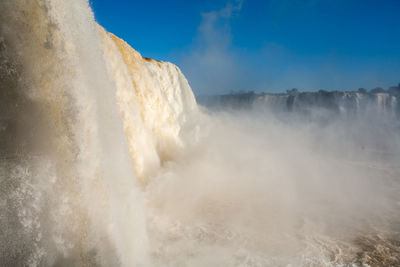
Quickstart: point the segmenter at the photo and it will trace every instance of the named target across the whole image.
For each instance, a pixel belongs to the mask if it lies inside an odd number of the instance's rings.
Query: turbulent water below
[[[0,2],[0,266],[322,266],[400,266],[400,139],[398,118],[389,112],[374,112],[374,105],[366,112],[335,117],[296,116],[296,112],[282,113],[267,108],[236,111],[211,111],[197,104],[188,82],[178,67],[170,63],[144,58],[125,42],[96,24],[87,1],[33,0],[5,0]],[[320,114],[321,110],[311,107],[312,114]]]

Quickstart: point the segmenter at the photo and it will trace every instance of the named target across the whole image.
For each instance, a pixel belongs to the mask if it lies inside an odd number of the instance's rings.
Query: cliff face
[[[191,114],[197,110],[196,101],[188,82],[178,67],[172,63],[159,61],[143,57],[125,42],[116,36],[107,32],[99,26],[100,32],[109,73],[117,86],[117,102],[123,118],[124,127],[137,176],[143,182],[145,178],[157,169],[162,162],[171,158],[178,153],[184,144],[181,135],[181,130]]]

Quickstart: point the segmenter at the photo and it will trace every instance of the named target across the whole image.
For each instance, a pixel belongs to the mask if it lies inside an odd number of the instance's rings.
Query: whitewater
[[[0,7],[0,266],[389,266],[400,266],[400,122],[393,112],[379,109],[384,104],[372,105],[368,112],[360,112],[351,116],[321,117],[275,112],[263,106],[271,97],[256,101],[257,106],[248,110],[210,110],[198,104],[186,78],[176,65],[143,57],[129,45],[97,24],[87,0],[64,1],[58,0],[2,0]],[[312,114],[325,114],[323,109],[313,109]],[[383,94],[376,100],[385,103]]]

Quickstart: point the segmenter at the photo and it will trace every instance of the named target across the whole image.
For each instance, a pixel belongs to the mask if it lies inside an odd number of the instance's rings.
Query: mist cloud
[[[187,75],[192,86],[197,94],[220,93],[230,91],[244,86],[247,81],[242,77],[245,70],[240,64],[240,59],[238,54],[233,51],[232,43],[231,22],[240,15],[243,4],[242,0],[232,2],[228,2],[222,9],[202,13],[202,20],[198,30],[197,36],[192,47],[189,52],[182,56],[182,67]]]

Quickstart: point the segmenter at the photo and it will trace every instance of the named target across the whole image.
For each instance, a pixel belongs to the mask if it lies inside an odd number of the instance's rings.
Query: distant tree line
[[[380,87],[377,87],[370,90],[369,91],[364,88],[359,88],[356,92],[364,94],[371,93],[371,94],[384,93],[388,93],[392,95],[400,95],[400,84],[399,82],[397,86],[391,86],[386,90]],[[295,88],[288,90],[285,92],[289,95],[295,95],[299,93],[300,92],[299,89]],[[322,94],[326,93],[330,93],[331,92],[326,90],[320,89],[322,90],[318,90],[318,93],[322,93]],[[338,91],[330,91],[333,92],[340,92]]]
[[[377,87],[372,89],[368,91],[367,89],[363,88],[359,88],[358,90],[354,91],[343,91],[346,92],[357,92],[362,94],[366,94],[371,93],[371,94],[384,93],[388,93],[392,95],[400,95],[400,84],[399,82],[397,86],[391,86],[387,89],[386,90],[381,87]],[[271,94],[266,92],[262,93],[257,93],[254,91],[239,90],[237,91],[233,90],[228,93],[223,95],[240,96],[246,96],[250,97],[259,94]],[[300,90],[297,88],[293,88],[289,90],[286,90],[286,94],[291,95],[296,95],[300,93]],[[316,91],[321,94],[334,93],[339,93],[342,91],[329,91],[322,89]],[[281,93],[276,93],[279,94],[283,94]]]

